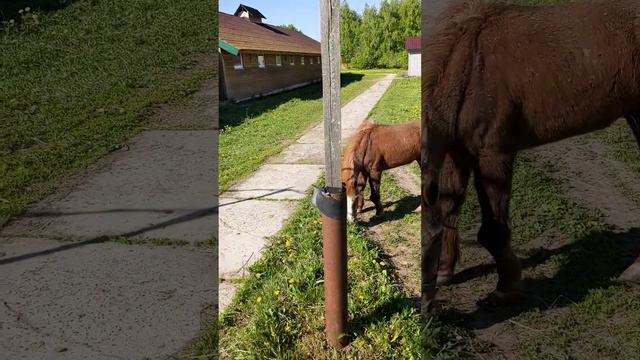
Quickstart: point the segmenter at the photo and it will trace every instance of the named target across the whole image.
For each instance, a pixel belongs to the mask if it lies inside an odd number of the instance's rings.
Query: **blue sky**
[[[219,11],[232,14],[236,10],[240,3],[256,8],[267,18],[264,22],[275,25],[293,24],[305,34],[319,41],[320,37],[319,0],[219,0]],[[348,6],[361,14],[366,4],[379,6],[380,0],[347,0]]]

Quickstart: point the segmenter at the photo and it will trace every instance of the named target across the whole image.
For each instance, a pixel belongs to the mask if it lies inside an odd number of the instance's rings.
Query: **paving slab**
[[[217,177],[215,131],[148,131],[140,134],[128,144],[128,148],[111,153],[86,171],[66,181],[51,195],[0,231],[1,236],[21,236],[50,237],[70,239],[87,239],[102,236],[122,236],[179,240],[193,242],[210,240],[217,233],[215,181]]]
[[[242,182],[226,191],[224,197],[243,198],[254,198],[280,200],[295,200],[304,198],[309,187],[312,184],[318,179],[324,169],[323,166],[316,165],[294,164],[267,164],[262,166],[249,177]]]
[[[279,154],[269,159],[269,163],[282,164],[311,164],[320,165],[324,164],[324,146],[320,143],[315,144],[303,143],[294,143]]]
[[[180,352],[197,336],[208,318],[215,314],[217,272],[214,252],[181,248],[122,245],[114,243],[67,243],[49,240],[26,238],[3,238],[0,245],[0,359],[160,359]]]
[[[239,284],[236,284],[228,282],[220,282],[219,285],[219,294],[218,301],[221,308],[225,309],[232,303],[235,293],[239,287]]]
[[[220,203],[220,215],[219,266],[220,276],[224,278],[240,277],[245,275],[246,269],[258,259],[261,252],[268,243],[268,238],[276,234],[295,210],[298,202],[284,201],[241,200],[230,198],[221,198]]]

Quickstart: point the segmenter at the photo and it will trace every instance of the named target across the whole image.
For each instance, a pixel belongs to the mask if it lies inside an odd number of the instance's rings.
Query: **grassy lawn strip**
[[[225,191],[241,178],[253,172],[269,157],[280,153],[283,149],[322,119],[322,89],[320,83],[303,88],[242,104],[220,107],[219,184],[220,194]],[[382,74],[361,74],[342,73],[342,81],[341,100],[344,105],[372,85],[372,81],[381,78]]]
[[[243,287],[239,290],[233,303],[222,316],[220,327],[220,343],[223,358],[242,359],[274,358],[279,359],[331,359],[335,358],[386,359],[420,359],[438,353],[441,331],[435,326],[429,328],[429,342],[421,342],[420,321],[414,305],[394,283],[392,271],[384,261],[384,255],[364,236],[364,229],[353,225],[348,228],[349,278],[349,334],[356,338],[345,351],[338,354],[327,346],[324,339],[322,242],[319,212],[311,205],[309,195],[302,203],[301,207],[291,218],[281,233],[274,237],[271,245],[264,253],[261,259],[253,265]],[[215,345],[211,341],[201,340],[196,349],[198,354],[209,354]]]
[[[107,0],[103,1],[75,1],[63,10],[37,14],[37,20],[30,16],[19,27],[7,27],[0,31],[0,167],[0,225],[49,192],[57,181],[92,163],[134,135],[144,123],[144,113],[150,105],[176,99],[196,90],[204,79],[214,77],[215,71],[211,65],[203,66],[203,54],[213,54],[215,50],[214,38],[217,27],[212,3],[205,1],[178,2],[167,0]]]
[[[621,161],[628,165],[630,169],[639,174],[640,174],[640,150],[631,130],[625,120],[619,120],[608,128],[598,132],[599,138],[603,140],[608,145],[609,155],[616,159]]]
[[[413,77],[411,78],[397,78],[391,85],[385,94],[372,110],[369,115],[369,118],[376,123],[385,124],[393,124],[402,123],[410,121],[420,121],[421,87],[420,78]]]

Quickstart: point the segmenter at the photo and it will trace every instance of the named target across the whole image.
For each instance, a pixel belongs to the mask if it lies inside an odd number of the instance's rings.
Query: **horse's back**
[[[469,10],[465,17],[457,16],[455,24],[444,25],[431,42],[443,48],[442,39],[458,31],[464,35],[458,35],[456,42],[449,45],[447,60],[429,59],[429,48],[425,48],[426,71],[432,75],[424,90],[435,111],[452,108],[441,104],[453,100],[463,104],[454,113],[444,114],[446,121],[458,121],[460,135],[473,137],[477,129],[486,129],[478,123],[490,117],[519,122],[502,124],[514,135],[508,141],[533,145],[601,128],[620,116],[639,100],[638,78],[640,69],[635,58],[639,50],[637,33],[639,29],[640,2],[623,0],[574,3],[561,5],[531,7],[472,1],[467,2],[475,11]]]

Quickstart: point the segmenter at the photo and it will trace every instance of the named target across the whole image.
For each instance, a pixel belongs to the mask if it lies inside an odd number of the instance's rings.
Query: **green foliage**
[[[372,68],[406,68],[408,59],[404,46],[405,37],[420,35],[421,3],[417,0],[382,0],[379,10],[374,6],[366,5],[362,16],[350,9],[346,1],[341,8],[341,50],[343,63],[347,64],[355,68],[365,69]]]
[[[280,25],[277,27],[283,28],[288,30],[297,31],[299,32],[300,31],[299,29],[294,26],[296,25],[291,24],[288,24],[284,25]]]

